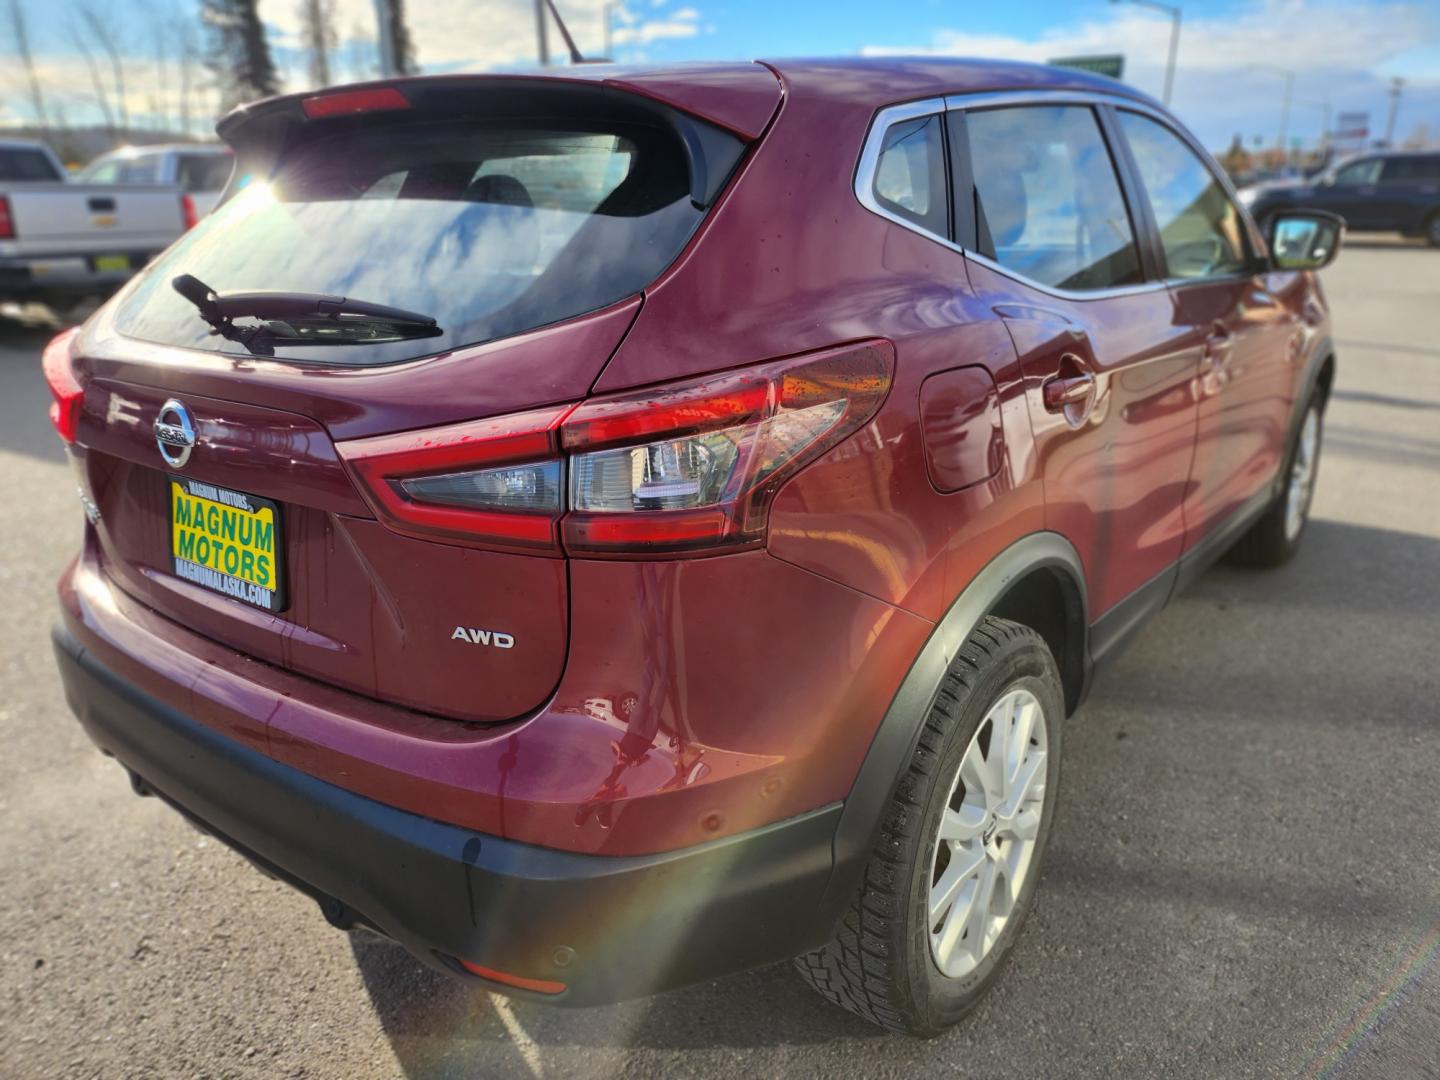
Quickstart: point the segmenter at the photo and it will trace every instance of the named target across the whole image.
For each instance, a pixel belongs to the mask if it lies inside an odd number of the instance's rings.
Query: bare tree
[[[391,56],[381,55],[381,74],[411,75],[420,73],[413,42],[406,24],[404,10],[404,0],[376,0],[377,16],[380,22],[380,38],[383,54],[387,42],[391,51]]]
[[[9,0],[8,14],[11,31],[25,74],[32,108],[41,131],[49,130],[49,124],[44,93],[31,50],[28,19],[18,0]]]
[[[301,22],[301,35],[304,46],[308,53],[308,68],[311,83],[318,88],[331,85],[330,53],[337,47],[338,41],[335,28],[336,0],[300,0],[297,14]]]
[[[362,23],[357,22],[352,25],[342,54],[345,59],[345,77],[354,82],[364,81],[374,77],[375,70],[373,36]]]
[[[202,0],[202,20],[208,29],[210,38],[206,62],[219,87],[222,111],[244,102],[279,93],[280,82],[257,9],[257,0]]]
[[[151,100],[151,111],[159,128],[164,129],[170,126],[171,105],[169,89],[167,43],[170,37],[170,29],[174,21],[174,13],[152,8],[150,15],[150,35],[153,41],[153,51],[155,66],[155,85]]]
[[[94,102],[101,113],[108,134],[113,142],[116,138],[117,130],[114,111],[111,105],[110,96],[96,58],[86,39],[83,29],[77,25],[73,27],[71,32],[72,42],[85,63],[91,80]]]
[[[121,130],[129,129],[129,117],[125,83],[125,75],[120,34],[112,17],[113,11],[98,6],[90,0],[76,3],[76,12],[81,24],[110,62],[114,92],[115,110]]]
[[[177,30],[177,61],[179,84],[179,94],[178,105],[180,126],[187,136],[192,132],[191,94],[197,83],[197,74],[201,56],[194,24],[187,19],[182,19]]]

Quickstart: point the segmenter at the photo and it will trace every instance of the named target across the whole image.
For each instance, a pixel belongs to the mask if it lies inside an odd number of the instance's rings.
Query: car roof
[[[833,58],[786,58],[761,61],[772,68],[794,92],[817,96],[838,97],[879,108],[892,103],[948,94],[1034,90],[1088,92],[1120,96],[1158,107],[1158,103],[1148,95],[1120,81],[1080,70],[1009,60],[930,56],[854,56]]]
[[[1099,93],[1122,97],[1160,108],[1154,98],[1121,82],[1080,70],[1013,61],[923,56],[847,57],[620,65],[604,62],[515,71],[466,72],[400,77],[287,94],[239,106],[219,122],[216,130],[228,141],[249,119],[289,108],[312,96],[325,96],[378,87],[466,81],[528,81],[537,80],[597,84],[649,97],[726,127],[747,139],[756,138],[772,115],[781,95],[834,100],[875,110],[893,104],[946,95],[991,91],[1038,90]]]

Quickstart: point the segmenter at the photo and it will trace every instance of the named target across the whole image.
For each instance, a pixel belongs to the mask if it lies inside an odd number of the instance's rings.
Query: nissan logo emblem
[[[153,426],[157,446],[164,461],[173,468],[184,468],[197,441],[193,420],[187,408],[180,402],[172,398],[166,401],[161,408]]]

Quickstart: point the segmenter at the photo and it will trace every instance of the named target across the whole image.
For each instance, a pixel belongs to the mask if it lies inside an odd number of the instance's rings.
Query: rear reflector
[[[308,118],[319,119],[342,115],[410,108],[410,103],[398,89],[391,87],[382,87],[317,95],[303,99],[302,108]]]
[[[894,367],[890,343],[874,340],[637,392],[440,428],[337,443],[375,515],[397,532],[470,546],[558,556],[565,553],[616,557],[709,552],[764,543],[770,501],[793,474],[869,422],[888,393]]]
[[[11,207],[8,197],[0,195],[0,240],[15,239],[16,235]]]
[[[59,436],[68,444],[75,443],[80,410],[83,403],[84,389],[75,376],[72,361],[72,344],[77,332],[75,327],[62,332],[47,345],[42,354],[42,370],[53,399],[49,409],[49,416]]]
[[[464,960],[458,960],[460,966],[467,972],[492,981],[517,988],[551,995],[558,994],[566,990],[566,984],[561,982],[523,977],[499,971],[468,962]]]

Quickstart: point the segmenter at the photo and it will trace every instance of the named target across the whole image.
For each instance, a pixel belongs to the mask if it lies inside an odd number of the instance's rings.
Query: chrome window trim
[[[871,212],[956,252],[965,254],[965,250],[946,237],[939,235],[884,207],[874,195],[875,176],[886,132],[896,124],[933,115],[942,115],[947,111],[945,98],[935,97],[888,107],[878,112],[874,118],[862,149],[855,176],[854,192],[861,205]],[[947,162],[946,169],[947,183],[949,176],[949,167]]]
[[[856,169],[853,191],[859,203],[872,213],[960,254],[988,269],[1036,291],[1076,303],[1138,294],[1220,280],[1212,278],[1170,278],[1093,290],[1068,290],[1038,282],[970,249],[964,247],[884,208],[873,195],[874,177],[886,130],[897,123],[952,111],[976,111],[989,108],[1030,105],[1073,105],[1093,107],[1104,105],[1128,109],[1158,121],[1194,151],[1196,144],[1166,113],[1140,100],[1123,95],[1089,91],[1029,89],[1008,91],[982,91],[933,97],[886,107],[877,112],[870,125]],[[1202,151],[1199,158],[1220,182],[1227,196],[1239,209],[1250,230],[1257,252],[1263,257],[1269,252],[1248,212],[1239,202],[1228,178],[1214,169],[1207,153]],[[1239,279],[1254,275],[1225,275]],[[1117,167],[1116,182],[1123,184]],[[1134,237],[1138,249],[1141,237]]]

